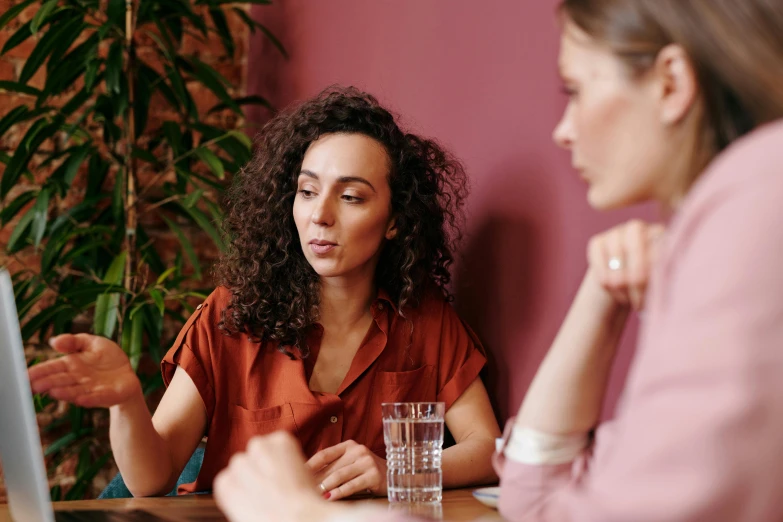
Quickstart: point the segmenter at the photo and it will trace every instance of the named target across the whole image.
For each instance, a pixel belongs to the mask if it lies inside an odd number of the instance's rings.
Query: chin
[[[614,210],[624,208],[633,204],[633,199],[627,195],[619,194],[613,194],[606,191],[602,191],[599,187],[591,186],[588,192],[587,197],[588,204],[595,210],[604,211]]]

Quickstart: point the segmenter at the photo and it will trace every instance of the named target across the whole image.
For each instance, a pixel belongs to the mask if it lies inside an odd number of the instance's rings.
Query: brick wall
[[[223,57],[223,48],[216,36],[204,44],[186,35],[184,44],[186,52],[195,52],[202,61],[211,65],[227,78],[234,88],[232,94],[241,95],[245,92],[247,65],[247,53],[248,31],[245,25],[231,12],[229,23],[236,40],[236,53],[233,59]],[[35,44],[36,39],[32,38],[0,58],[0,80],[16,80]],[[28,253],[8,258],[5,254],[5,247],[17,220],[0,229],[0,265],[8,267],[10,271],[37,266],[38,261],[34,255]],[[156,222],[154,213],[150,213],[145,224],[154,240],[171,248],[164,247],[160,250],[173,254],[179,249],[178,242],[161,222]],[[205,269],[215,257],[217,253],[210,240],[197,230],[186,230],[203,261]],[[54,476],[50,477],[50,486],[59,485],[66,489],[73,483],[76,459],[72,457],[59,465]],[[213,94],[199,85],[188,85],[190,91],[201,113],[218,102]],[[18,105],[30,103],[31,98],[0,91],[0,118]],[[38,7],[38,2],[26,9],[16,21],[0,31],[0,49],[20,24],[32,18]],[[19,139],[23,136],[26,129],[21,125],[8,132],[0,142],[0,151],[12,154]],[[168,116],[159,100],[152,99],[148,130],[154,130]],[[38,422],[42,428],[67,414],[67,404],[56,404],[52,410],[39,415]],[[226,111],[211,116],[207,123],[218,124],[231,128],[244,123]],[[155,67],[155,55],[149,43],[138,39],[138,56]],[[93,489],[87,496],[95,495],[117,471],[111,468],[105,470],[95,480]],[[36,168],[36,158],[29,165],[37,180],[45,180],[53,168]],[[42,67],[30,83],[36,87],[41,87],[45,79],[45,67]],[[0,15],[18,2],[14,0],[0,0]],[[155,172],[139,172],[139,180],[142,185],[154,176]],[[9,196],[9,201],[17,193],[31,189],[32,185],[20,185]],[[5,492],[0,469],[0,502],[5,502]],[[79,178],[76,179],[73,200],[79,200]],[[96,411],[97,423],[106,422],[105,414]],[[5,167],[0,163],[0,176]],[[70,200],[58,203],[67,206]],[[32,354],[35,349],[31,348],[27,355]],[[45,435],[44,446],[48,442]]]

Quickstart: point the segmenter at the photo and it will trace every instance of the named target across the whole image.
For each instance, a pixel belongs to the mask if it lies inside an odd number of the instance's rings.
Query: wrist
[[[610,292],[604,287],[596,274],[592,269],[588,269],[577,294],[577,299],[589,302],[592,308],[601,313],[606,317],[610,317],[629,308],[629,307],[618,302]]]
[[[149,412],[140,382],[135,378],[135,388],[128,398],[123,401],[112,406],[109,409],[112,416],[117,415],[132,415],[139,411]]]

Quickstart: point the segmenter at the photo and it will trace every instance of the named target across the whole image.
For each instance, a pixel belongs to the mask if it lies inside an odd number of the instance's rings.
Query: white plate
[[[493,508],[497,509],[500,490],[500,487],[489,487],[485,488],[481,488],[473,491],[473,495],[477,500],[483,504]]]

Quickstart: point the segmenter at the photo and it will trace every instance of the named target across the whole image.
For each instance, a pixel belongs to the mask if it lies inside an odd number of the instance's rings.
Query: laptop
[[[49,490],[26,364],[11,278],[6,269],[0,269],[0,456],[11,516],[15,522],[95,522],[162,521],[166,520],[144,511],[71,511],[54,513],[49,496]]]

